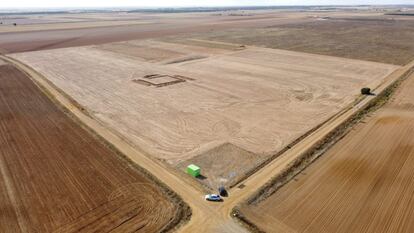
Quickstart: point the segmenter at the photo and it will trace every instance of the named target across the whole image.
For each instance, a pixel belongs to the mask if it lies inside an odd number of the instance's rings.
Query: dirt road
[[[32,76],[33,79],[48,90],[61,104],[67,108],[86,125],[93,129],[100,135],[115,146],[133,161],[145,169],[149,170],[159,179],[171,188],[184,199],[187,204],[192,208],[193,214],[190,222],[180,229],[180,232],[193,232],[196,230],[199,232],[245,232],[246,230],[232,219],[229,214],[232,208],[237,204],[251,195],[271,178],[287,167],[296,157],[309,148],[322,137],[332,130],[374,97],[370,96],[365,99],[357,105],[343,112],[319,129],[299,143],[290,150],[243,182],[244,188],[235,188],[230,191],[230,197],[226,199],[223,203],[208,203],[203,200],[203,195],[205,194],[201,188],[191,188],[200,186],[160,163],[150,159],[140,151],[130,145],[116,135],[112,133],[106,128],[87,116],[80,110],[68,99],[47,82],[38,73],[18,62],[11,60],[13,62]],[[377,91],[379,91],[384,88],[403,73],[406,66],[390,75]]]
[[[383,108],[367,119],[365,123],[357,126],[354,130],[296,178],[267,199],[256,205],[252,205],[241,209],[248,219],[267,232],[413,232],[414,228],[413,196],[414,188],[413,176],[414,156],[414,91],[414,74],[411,74],[398,90],[392,100]]]
[[[242,48],[238,45],[198,41],[192,41],[187,45],[149,40],[108,44],[104,45],[29,52],[9,55],[33,68],[86,109],[92,117],[148,154],[182,170],[193,163],[203,167],[204,184],[216,189],[219,185],[234,182],[268,158],[354,101],[359,94],[361,86],[374,87],[399,66],[332,57],[255,47]],[[156,88],[138,84],[132,80],[145,81],[145,75],[157,73],[179,75],[192,79],[177,84]],[[168,63],[194,54],[205,58],[182,62]],[[152,78],[151,82],[167,84],[169,79]],[[213,151],[217,149],[216,155],[226,155],[218,160]],[[231,148],[240,152],[230,153]],[[229,144],[227,149],[221,145]]]
[[[115,146],[130,159],[141,167],[149,171],[160,180],[175,191],[192,209],[192,216],[191,221],[202,222],[209,218],[212,224],[204,225],[209,227],[198,232],[232,232],[237,233],[246,231],[243,227],[232,221],[232,219],[227,219],[227,223],[223,224],[223,220],[216,215],[217,209],[221,203],[207,203],[203,198],[205,193],[198,183],[186,178],[169,168],[159,162],[150,159],[144,154],[113,133],[93,119],[84,114],[72,101],[68,99],[47,82],[35,71],[20,63],[4,57],[3,58],[14,64],[27,73],[40,85],[47,89],[50,94],[55,97],[58,102],[68,109],[81,121],[102,137]]]
[[[159,186],[146,176],[132,167],[125,161],[69,118],[42,93],[26,74],[12,66],[0,64],[0,213],[0,232],[89,232],[93,231],[106,232],[158,232],[174,219],[181,209],[169,199]]]
[[[242,188],[235,187],[231,191],[231,195],[220,208],[220,211],[223,217],[228,216],[233,207],[249,197],[267,182],[271,178],[284,171],[287,167],[291,165],[298,156],[304,153],[326,135],[337,127],[343,122],[347,120],[350,116],[364,107],[364,106],[376,96],[368,96],[358,104],[349,109],[346,109],[340,113],[316,131],[304,139],[279,157],[268,164],[268,165],[251,176],[242,183]],[[384,89],[403,74],[411,67],[414,66],[414,62],[392,73],[383,84],[374,91],[379,92]]]

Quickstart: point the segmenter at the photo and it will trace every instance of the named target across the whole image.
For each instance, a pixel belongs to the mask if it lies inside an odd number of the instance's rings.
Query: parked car
[[[222,201],[222,197],[221,199],[220,195],[216,194],[208,194],[206,195],[205,196],[205,200],[210,201]]]
[[[229,196],[228,195],[228,193],[224,186],[220,186],[218,190],[219,190],[219,192],[220,196],[225,197]]]

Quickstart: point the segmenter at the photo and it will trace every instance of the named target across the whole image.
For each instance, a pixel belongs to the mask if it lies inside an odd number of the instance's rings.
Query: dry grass
[[[153,156],[175,166],[225,143],[230,143],[256,155],[256,162],[264,160],[284,147],[352,102],[358,94],[361,86],[376,87],[385,76],[394,70],[396,66],[278,50],[255,48],[233,50],[234,45],[226,51],[220,43],[219,48],[210,48],[213,44],[208,42],[208,47],[149,41],[127,43],[137,46],[174,51],[195,55],[200,54],[207,58],[166,65],[162,53],[158,63],[138,60],[123,52],[107,52],[109,45],[89,47],[63,49],[17,54],[12,56],[31,66],[72,97],[94,117],[127,140]],[[209,174],[213,185],[219,180],[229,180],[226,174],[253,169],[257,163],[240,161],[239,166],[231,166],[217,170],[220,160],[211,161],[206,155],[206,164],[213,163],[203,170]],[[190,78],[184,82],[166,86],[159,83],[161,87],[143,85],[132,82],[150,74],[181,75]]]

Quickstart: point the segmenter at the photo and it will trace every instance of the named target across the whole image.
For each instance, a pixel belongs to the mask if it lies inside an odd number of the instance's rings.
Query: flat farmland
[[[233,16],[225,15],[217,16],[213,14],[199,13],[164,14],[136,13],[116,13],[107,13],[89,14],[85,13],[73,14],[17,15],[9,18],[5,17],[5,22],[0,27],[0,51],[3,53],[9,53],[67,47],[98,44],[136,39],[145,39],[191,32],[209,31],[221,28],[226,28],[254,26],[274,24],[278,22],[294,22],[297,20],[307,20],[305,14],[301,13],[290,14],[282,13],[265,14],[260,12],[254,12],[247,16]],[[16,27],[13,23],[19,23]]]
[[[0,72],[0,217],[0,232],[157,232],[161,231],[178,219],[182,210],[178,205],[180,200],[175,200],[149,178],[99,141],[62,112],[25,74],[10,65],[0,65]]]
[[[330,149],[325,155],[307,168],[293,180],[266,199],[258,203],[241,207],[245,216],[263,230],[269,232],[414,232],[414,196],[414,173],[412,168],[414,164],[414,74],[411,74],[388,104],[383,108],[365,120],[364,124],[359,125],[341,141]]]
[[[219,30],[241,28],[260,28],[304,22],[312,22],[318,19],[313,17],[314,12],[270,10],[261,11],[240,11],[201,13],[135,13],[131,12],[91,13],[49,14],[22,15],[0,16],[4,22],[0,27],[0,53],[11,53],[69,47],[101,44],[120,41],[155,38],[199,32],[205,32],[212,33]],[[377,15],[380,13],[372,12],[320,12],[320,15],[328,16]],[[17,22],[17,26],[12,25]]]
[[[384,78],[399,66],[301,53],[253,47],[244,48],[236,45],[219,43],[215,49],[210,42],[196,41],[197,46],[155,41],[132,41],[121,44],[82,47],[13,54],[13,57],[27,64],[42,74],[55,85],[81,105],[89,114],[134,145],[154,157],[180,169],[193,162],[202,166],[205,179],[200,180],[211,187],[233,182],[262,162],[314,127],[326,120],[352,102],[359,94],[360,87],[367,86],[374,88],[380,84]],[[224,166],[219,157],[231,162]]]
[[[315,12],[310,20],[299,22],[293,22],[253,28],[234,28],[230,30],[217,30],[213,32],[193,34],[183,36],[183,38],[191,38],[220,41],[280,49],[342,57],[401,65],[404,65],[414,59],[414,43],[412,43],[414,36],[414,17],[401,17],[388,15],[374,14],[356,14],[352,16],[339,13],[328,13],[324,14]]]

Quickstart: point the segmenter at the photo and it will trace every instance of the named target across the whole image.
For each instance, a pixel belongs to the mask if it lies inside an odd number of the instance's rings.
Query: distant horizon
[[[33,0],[3,0],[0,9],[79,9],[86,8],[91,9],[114,8],[187,8],[198,7],[202,8],[221,7],[272,7],[303,6],[383,6],[414,5],[414,0],[401,0],[397,1],[389,0],[311,0],[258,0],[254,1],[246,0],[211,0],[207,1],[193,0],[188,0],[174,1],[175,4],[170,4],[172,1],[164,0],[102,0],[73,0],[69,3],[65,2],[50,0],[39,0],[35,2],[35,6]]]
[[[372,7],[379,6],[405,6],[414,7],[414,3],[412,4],[356,4],[346,5],[342,4],[342,5],[337,4],[325,5],[246,5],[212,6],[100,6],[102,7],[96,6],[84,6],[50,7],[44,7],[40,6],[36,7],[1,7],[0,5],[0,10],[80,10],[84,9],[88,10],[121,9],[168,9],[199,8],[203,8],[205,9],[212,8],[234,8],[267,7],[271,8],[272,7],[355,7],[374,6]]]

